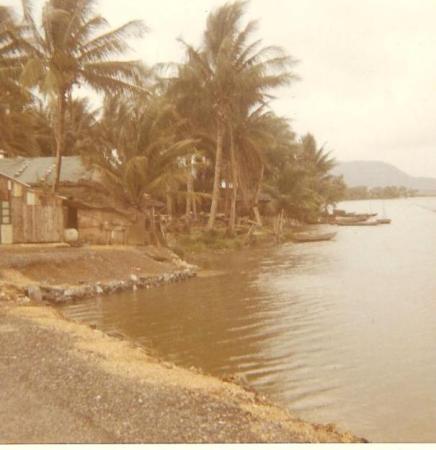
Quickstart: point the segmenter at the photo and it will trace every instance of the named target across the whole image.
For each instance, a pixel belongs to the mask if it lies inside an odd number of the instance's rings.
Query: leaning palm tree
[[[213,229],[218,208],[224,152],[224,147],[228,145],[233,175],[233,184],[237,186],[237,174],[235,152],[236,152],[233,128],[234,115],[256,107],[266,101],[271,89],[289,83],[294,77],[288,70],[294,61],[278,47],[261,47],[261,40],[250,41],[252,33],[256,30],[256,22],[249,22],[245,27],[240,24],[245,11],[246,2],[239,1],[224,5],[209,15],[206,30],[204,34],[202,47],[198,49],[184,43],[188,56],[188,62],[184,71],[188,81],[196,87],[192,90],[185,90],[186,94],[196,99],[195,102],[208,105],[208,116],[213,119],[216,142],[214,180],[208,227]]]
[[[41,27],[39,27],[31,8],[30,0],[22,0],[25,33],[15,35],[15,43],[26,53],[26,61],[20,79],[25,86],[38,88],[40,92],[53,98],[56,103],[55,135],[56,139],[56,172],[53,183],[53,190],[56,191],[60,178],[62,157],[65,147],[65,118],[68,104],[71,100],[74,87],[87,86],[100,93],[110,93],[131,92],[138,89],[142,85],[143,65],[137,61],[111,60],[115,56],[120,55],[128,49],[126,38],[143,36],[145,29],[141,21],[132,21],[116,29],[107,31],[108,23],[103,17],[95,13],[96,0],[47,0],[42,10]]]

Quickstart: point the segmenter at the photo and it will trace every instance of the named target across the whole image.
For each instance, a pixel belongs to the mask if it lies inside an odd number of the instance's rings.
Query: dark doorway
[[[71,228],[78,229],[78,212],[77,208],[70,206],[67,207],[66,228]]]

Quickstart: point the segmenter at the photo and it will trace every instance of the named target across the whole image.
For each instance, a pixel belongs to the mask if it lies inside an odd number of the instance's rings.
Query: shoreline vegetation
[[[23,0],[23,11],[0,7],[0,65],[3,75],[0,79],[0,156],[10,159],[56,156],[53,166],[35,185],[71,200],[71,191],[62,181],[62,167],[67,165],[66,156],[78,156],[98,173],[98,194],[109,205],[144,216],[150,244],[165,243],[165,234],[175,228],[201,227],[208,232],[214,232],[224,224],[227,236],[235,236],[242,222],[249,226],[281,221],[315,222],[326,209],[342,199],[345,185],[342,178],[331,173],[335,163],[330,151],[319,145],[313,134],[297,135],[287,118],[277,115],[273,109],[272,100],[277,90],[292,86],[299,78],[295,70],[298,62],[277,45],[265,45],[257,35],[258,21],[246,19],[247,1],[227,2],[209,13],[199,45],[180,41],[181,61],[148,67],[143,61],[124,61],[130,38],[145,38],[146,26],[140,21],[134,20],[114,30],[99,13],[96,0],[46,0],[44,8],[33,9],[29,0]],[[98,95],[99,107],[94,110],[77,86],[86,87]],[[21,166],[10,177],[27,169]]]

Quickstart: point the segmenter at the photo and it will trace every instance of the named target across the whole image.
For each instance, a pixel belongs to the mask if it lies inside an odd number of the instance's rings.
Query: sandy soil
[[[131,342],[119,340],[80,324],[65,320],[53,309],[40,306],[3,306],[0,311],[0,443],[131,443],[202,442],[355,442],[359,440],[350,434],[340,434],[331,426],[320,426],[304,423],[282,410],[259,400],[255,393],[245,391],[240,387],[211,377],[176,367],[152,358]]]

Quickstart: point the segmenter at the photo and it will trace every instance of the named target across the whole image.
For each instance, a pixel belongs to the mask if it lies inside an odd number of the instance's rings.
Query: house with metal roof
[[[94,244],[143,244],[145,239],[145,218],[142,213],[117,202],[106,190],[102,182],[102,175],[97,167],[84,161],[80,156],[67,156],[62,158],[61,173],[59,187],[59,195],[52,198],[61,198],[62,220],[62,230],[71,229],[77,230],[79,242]],[[14,158],[0,157],[0,178],[5,180],[0,199],[4,202],[5,213],[1,215],[6,222],[14,217],[18,218],[19,212],[23,208],[11,200],[11,186],[19,185],[26,189],[45,193],[47,199],[55,176],[56,161],[55,157],[18,157]],[[30,216],[24,214],[22,226],[50,229],[56,224],[55,230],[59,229],[59,211],[56,215],[33,218],[38,224],[29,225]],[[34,234],[31,241],[13,238],[12,242],[54,242],[64,240],[64,230],[61,235],[57,234],[43,240],[38,234]],[[2,223],[5,227],[4,236],[10,233],[9,229],[19,229],[12,224]],[[7,237],[8,242],[12,239]]]

